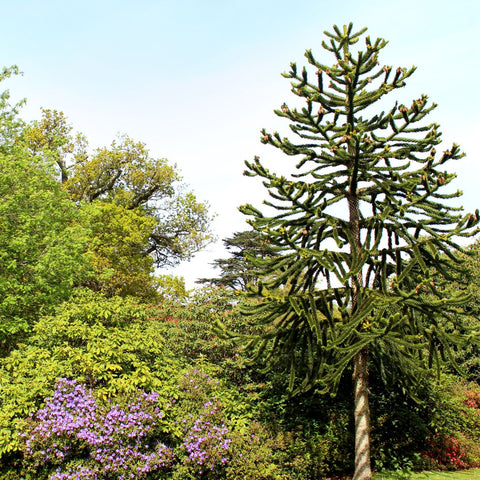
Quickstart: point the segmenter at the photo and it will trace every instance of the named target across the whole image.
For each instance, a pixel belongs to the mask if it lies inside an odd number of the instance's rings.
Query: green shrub
[[[59,378],[77,379],[95,388],[97,396],[104,399],[129,394],[139,389],[171,392],[175,390],[178,362],[164,347],[164,340],[157,325],[148,321],[145,307],[131,299],[113,298],[108,299],[86,290],[58,308],[56,315],[41,318],[35,325],[29,342],[20,346],[0,362],[0,380],[2,387],[0,394],[0,456],[17,450],[19,445],[15,432],[18,419],[25,418],[42,404],[44,398],[52,394],[55,383]]]
[[[425,458],[436,460],[440,468],[454,469],[480,466],[480,388],[478,384],[464,381],[454,376],[442,376],[441,382],[435,389],[435,406],[434,415],[431,421],[429,438],[430,448],[425,451]]]

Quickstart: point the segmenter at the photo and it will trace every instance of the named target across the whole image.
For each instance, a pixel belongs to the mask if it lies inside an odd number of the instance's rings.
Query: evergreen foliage
[[[259,232],[253,231],[244,231],[234,233],[232,237],[225,238],[223,241],[225,247],[231,255],[231,258],[217,259],[212,264],[221,270],[220,276],[216,278],[203,278],[198,280],[197,283],[228,287],[235,290],[246,291],[249,285],[256,283],[258,276],[253,265],[249,260],[249,256],[262,257],[273,255],[272,249]]]
[[[393,378],[407,387],[419,377],[418,368],[453,359],[451,345],[468,340],[469,335],[454,335],[444,328],[445,322],[454,322],[469,297],[463,292],[448,290],[448,283],[461,267],[459,238],[475,234],[480,214],[465,214],[450,201],[462,195],[450,187],[456,175],[445,170],[445,164],[463,157],[457,144],[441,152],[435,151],[441,140],[439,125],[424,121],[436,106],[424,94],[409,106],[396,103],[388,110],[372,114],[372,106],[384,101],[385,96],[403,87],[415,70],[379,65],[378,55],[388,42],[365,37],[365,49],[356,51],[354,46],[367,29],[354,33],[352,23],[341,30],[336,25],[321,45],[334,58],[332,66],[320,63],[309,49],[305,54],[314,75],[305,67],[299,70],[294,62],[285,77],[292,80],[292,92],[305,102],[303,107],[291,107],[284,103],[275,113],[289,121],[296,141],[262,130],[261,140],[296,158],[295,171],[286,176],[271,172],[257,157],[247,164],[246,175],[260,177],[270,194],[268,215],[248,204],[240,208],[255,230],[267,236],[277,256],[251,259],[266,280],[257,288],[264,301],[245,311],[264,328],[249,344],[270,365],[287,355],[291,360],[290,388],[297,392],[316,386],[323,391],[335,391],[346,369],[353,365],[357,434],[368,440],[369,421],[368,398],[368,364],[372,355],[381,365],[386,358],[394,367]],[[370,478],[368,444],[357,445],[355,478]],[[277,290],[286,287],[287,295],[274,295]]]

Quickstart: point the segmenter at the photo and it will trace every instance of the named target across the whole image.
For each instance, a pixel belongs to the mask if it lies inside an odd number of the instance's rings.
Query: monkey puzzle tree
[[[267,215],[250,205],[241,206],[242,212],[253,217],[248,222],[266,237],[277,256],[250,259],[266,280],[258,289],[264,300],[245,311],[262,326],[262,332],[249,344],[268,365],[288,355],[291,364],[290,386],[302,390],[316,386],[324,391],[334,391],[344,373],[351,368],[353,377],[355,429],[355,480],[371,479],[369,430],[368,363],[386,358],[397,367],[397,379],[406,385],[414,379],[422,365],[451,358],[450,344],[464,340],[449,334],[443,327],[446,321],[453,323],[467,298],[462,292],[454,292],[445,288],[452,273],[461,267],[457,238],[471,236],[476,232],[479,214],[463,215],[460,208],[451,206],[448,201],[462,195],[448,187],[456,175],[444,170],[445,162],[463,157],[457,144],[439,154],[435,148],[440,142],[439,125],[421,122],[436,107],[423,95],[409,106],[396,103],[388,110],[372,114],[373,105],[383,102],[386,95],[402,87],[415,70],[379,65],[378,55],[388,42],[365,37],[365,51],[353,48],[367,29],[354,33],[351,24],[341,30],[336,25],[321,46],[334,57],[332,67],[320,63],[308,49],[305,55],[313,71],[313,78],[305,66],[300,72],[295,64],[283,76],[292,80],[292,92],[306,103],[300,108],[284,105],[274,113],[289,120],[296,142],[262,130],[262,142],[273,146],[290,156],[298,156],[294,172],[285,176],[270,172],[257,157],[247,165],[246,175],[261,177],[270,196]],[[274,295],[278,289],[284,289],[281,296]]]

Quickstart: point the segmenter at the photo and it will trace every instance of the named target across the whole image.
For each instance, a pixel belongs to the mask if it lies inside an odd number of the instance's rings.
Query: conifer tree
[[[258,277],[252,264],[248,259],[248,255],[265,257],[272,254],[271,247],[263,239],[261,234],[252,230],[246,230],[248,231],[236,232],[230,237],[223,239],[224,246],[231,256],[228,258],[217,259],[211,264],[220,269],[221,272],[218,278],[200,278],[196,283],[222,286],[240,291],[246,291],[249,285],[253,285],[257,281]]]
[[[270,197],[266,214],[251,205],[241,207],[254,229],[265,235],[277,256],[250,259],[266,280],[257,289],[264,300],[245,311],[262,327],[262,333],[251,340],[250,347],[269,365],[288,355],[290,363],[290,387],[297,391],[315,387],[323,391],[334,391],[347,369],[353,376],[355,430],[355,480],[371,479],[369,430],[368,363],[387,357],[398,369],[397,379],[407,386],[418,374],[418,368],[451,359],[451,343],[465,341],[468,336],[456,337],[444,328],[445,322],[454,322],[467,298],[463,293],[446,287],[454,271],[461,269],[459,237],[468,237],[476,232],[479,214],[465,214],[450,202],[462,193],[451,189],[456,174],[445,171],[445,164],[463,157],[457,144],[442,152],[435,151],[442,137],[437,123],[425,123],[425,118],[435,107],[424,94],[409,106],[395,103],[389,110],[372,113],[374,105],[385,104],[385,97],[402,87],[415,70],[379,65],[378,55],[388,42],[380,38],[374,41],[364,35],[366,28],[355,33],[351,24],[324,34],[329,38],[321,45],[333,58],[333,65],[329,66],[318,61],[309,49],[304,53],[310,67],[299,70],[294,62],[284,76],[292,81],[292,92],[304,102],[302,108],[283,105],[275,113],[289,121],[295,140],[262,130],[261,143],[272,145],[296,160],[295,169],[284,176],[270,171],[257,158],[247,164],[246,175],[261,177]],[[354,46],[363,37],[366,49],[358,51]]]

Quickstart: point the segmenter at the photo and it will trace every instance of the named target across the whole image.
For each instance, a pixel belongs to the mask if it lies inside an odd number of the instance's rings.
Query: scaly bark
[[[363,349],[354,357],[353,362],[354,370],[353,374],[354,394],[355,444],[355,471],[353,480],[371,480],[372,476],[370,457],[370,415],[368,385],[368,359],[369,353],[367,349]]]
[[[370,451],[370,414],[368,390],[369,383],[368,374],[368,349],[364,348],[353,358],[354,415],[355,425],[355,468],[353,480],[371,480],[372,474],[371,470]],[[354,240],[351,250],[355,249],[357,253],[361,250],[359,221],[360,217],[358,197],[354,194],[348,197],[349,209],[350,230]],[[363,277],[361,271],[352,280],[351,284],[352,290],[352,313],[358,308],[359,298],[359,293],[363,283]],[[352,186],[356,190],[355,179]]]

